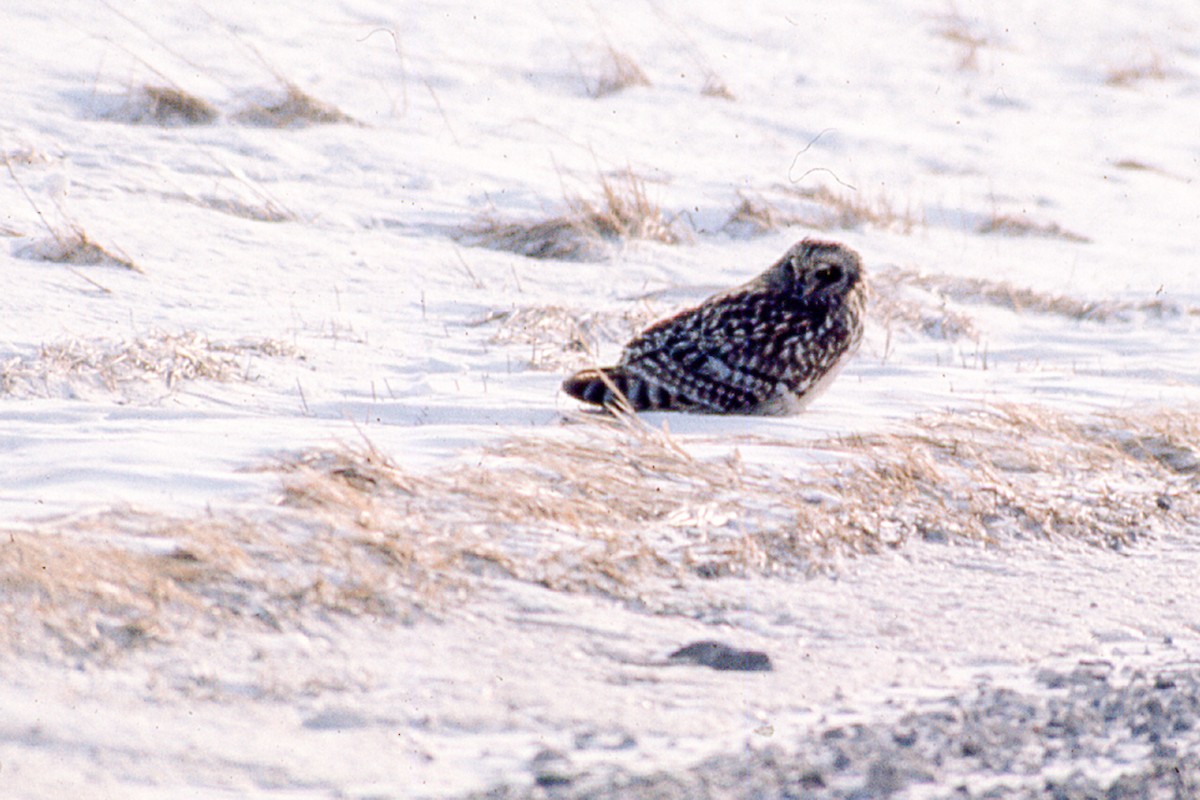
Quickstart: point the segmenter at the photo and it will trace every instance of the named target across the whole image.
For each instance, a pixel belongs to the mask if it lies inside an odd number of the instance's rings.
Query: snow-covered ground
[[[574,783],[616,766],[636,773],[689,769],[707,757],[776,746],[786,756],[840,719],[880,720],[977,686],[1032,685],[1035,671],[1099,659],[1144,670],[1196,669],[1200,640],[1198,484],[1200,377],[1200,10],[1192,3],[723,3],[395,3],[125,3],[13,0],[0,11],[0,52],[5,53],[0,180],[0,795],[7,797],[442,797],[503,784]],[[647,414],[641,429],[581,415],[557,387],[570,369],[610,360],[641,325],[758,273],[802,236],[837,238],[861,252],[876,290],[863,349],[804,415],[779,420]],[[668,236],[586,238],[581,258],[534,258],[498,246],[604,203],[605,185]],[[1040,786],[1054,770],[1093,770],[1102,787],[1172,756],[1130,744],[1085,763],[1066,754],[992,778],[936,772],[920,791]],[[726,673],[662,662],[679,645],[708,638],[769,653],[774,672]],[[1195,729],[1174,731],[1180,764],[1200,746]]]

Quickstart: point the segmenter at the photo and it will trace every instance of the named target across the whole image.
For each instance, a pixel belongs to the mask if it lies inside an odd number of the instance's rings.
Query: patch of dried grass
[[[822,231],[855,229],[868,225],[883,230],[910,233],[923,222],[911,208],[901,208],[882,193],[869,197],[852,190],[838,191],[822,185],[814,188],[788,188],[781,200],[773,202],[761,196],[754,197],[739,193],[740,202],[722,229],[740,235],[757,235],[792,226],[800,226]]]
[[[1110,68],[1105,77],[1105,83],[1110,86],[1119,87],[1129,87],[1148,80],[1159,81],[1164,80],[1169,77],[1170,73],[1165,60],[1159,52],[1154,51],[1145,54],[1125,65]]]
[[[981,223],[976,229],[978,233],[985,234],[995,233],[1013,236],[1034,236],[1059,239],[1080,243],[1088,243],[1092,241],[1087,237],[1062,228],[1059,224],[1051,222],[1046,223],[1034,221],[1022,216],[998,213]]]
[[[210,194],[201,196],[183,195],[184,199],[198,206],[240,218],[264,222],[281,222],[294,221],[298,218],[296,213],[285,207],[278,200],[268,197],[253,201],[248,201],[235,197],[222,197]]]
[[[1080,422],[1036,406],[1004,406],[925,418],[914,429],[898,435],[857,437],[827,445],[854,455],[860,463],[835,484],[837,542],[856,552],[917,537],[939,541],[962,539],[995,542],[1010,539],[1069,539],[1107,547],[1125,547],[1146,534],[1167,530],[1188,517],[1166,515],[1173,498],[1181,498],[1194,510],[1197,473],[1181,473],[1168,462],[1122,443],[1158,437],[1156,453],[1193,453],[1200,452],[1200,429],[1184,415],[1168,412],[1145,416],[1109,416]]]
[[[973,318],[964,312],[950,307],[950,297],[916,281],[917,273],[893,268],[879,271],[871,275],[868,307],[870,316],[890,333],[895,330],[913,331],[927,337],[944,340],[956,340],[964,338],[978,341],[979,333]]]
[[[872,197],[853,191],[835,191],[824,185],[814,188],[798,188],[793,191],[800,197],[812,202],[824,210],[814,226],[823,229],[854,229],[866,224],[882,229],[909,233],[922,222],[910,208],[901,208],[885,195],[881,193]]]
[[[98,389],[129,398],[148,388],[160,387],[172,391],[185,381],[202,380],[228,381],[247,380],[247,358],[251,356],[294,357],[298,353],[290,345],[271,339],[228,343],[212,342],[196,332],[174,334],[158,331],[133,340],[87,342],[72,340],[42,345],[34,357],[15,357],[0,365],[0,395],[45,397],[74,396],[87,389]]]
[[[705,82],[701,89],[702,96],[719,98],[730,101],[737,101],[736,96],[728,86],[716,73],[708,72],[705,78]]]
[[[320,454],[310,462],[329,465],[310,473],[302,497],[313,499],[335,524],[366,526],[409,542],[411,536],[462,555],[487,544],[486,558],[500,573],[566,590],[593,590],[645,601],[656,579],[675,581],[690,572],[703,576],[807,572],[828,567],[840,555],[878,552],[914,539],[995,543],[1026,539],[1066,540],[1117,548],[1185,521],[1198,504],[1200,429],[1187,416],[1166,414],[1075,421],[1040,408],[1011,406],[928,417],[895,434],[826,441],[817,446],[846,456],[837,466],[790,474],[746,464],[736,456],[697,459],[670,436],[621,417],[589,416],[587,425],[562,438],[517,437],[491,450],[479,462],[418,478],[392,468],[381,478],[355,454]],[[792,442],[766,442],[791,449]]]
[[[613,343],[622,344],[662,316],[661,311],[647,302],[641,302],[621,310],[584,312],[559,306],[535,306],[491,313],[473,325],[498,324],[489,341],[501,345],[523,345],[531,349],[527,366],[537,370],[559,371],[582,368],[596,363],[602,344]]]
[[[1176,316],[1193,312],[1161,299],[1137,301],[1093,301],[1016,286],[1009,282],[990,279],[925,273],[906,269],[891,269],[873,277],[873,283],[883,286],[890,284],[917,287],[949,299],[968,302],[982,302],[1008,309],[1018,313],[1034,313],[1058,316],[1073,320],[1105,322],[1129,318],[1131,314],[1139,313],[1162,317]]]
[[[461,239],[468,244],[513,252],[538,259],[597,260],[607,252],[606,243],[617,240],[641,239],[673,244],[680,241],[675,224],[647,194],[645,181],[630,170],[624,170],[611,179],[606,176],[600,177],[600,197],[594,201],[573,195],[566,198],[567,214],[547,220],[530,222],[513,222],[486,217],[461,232]]]
[[[10,647],[60,658],[94,658],[104,661],[132,648],[169,639],[197,615],[224,617],[253,613],[253,605],[240,603],[250,583],[247,567],[249,560],[238,527],[214,521],[184,521],[126,510],[72,521],[61,529],[49,531],[7,531],[0,538],[0,636]]]
[[[361,125],[358,121],[331,104],[317,99],[289,81],[283,81],[283,96],[272,102],[252,103],[233,116],[234,121],[243,124],[262,127],[304,127],[316,124],[344,124]]]
[[[1126,547],[1145,536],[1194,527],[1200,507],[1200,426],[1194,413],[1176,412],[1101,416],[1078,421],[1034,406],[1005,406],[925,417],[894,433],[829,440],[815,446],[843,457],[835,463],[788,473],[743,462],[736,453],[699,459],[668,434],[626,417],[587,414],[556,434],[516,437],[459,466],[419,474],[403,469],[372,447],[313,451],[274,464],[284,486],[277,513],[253,520],[218,514],[187,521],[126,511],[61,522],[40,531],[0,535],[0,636],[13,646],[55,658],[113,658],[133,647],[240,624],[278,631],[334,614],[400,621],[464,600],[479,579],[519,579],[566,591],[594,591],[657,608],[675,604],[688,576],[795,575],[831,568],[841,556],[881,552],[915,540],[996,544],[1025,540],[1076,542],[1107,548]],[[796,449],[796,442],[747,438],[743,444]]]
[[[604,51],[598,77],[587,83],[587,94],[593,98],[602,98],[632,87],[648,87],[652,85],[648,77],[634,59],[628,55],[615,49],[612,45],[608,45]]]
[[[173,86],[145,85],[133,93],[119,114],[123,120],[136,123],[150,123],[163,126],[180,125],[194,126],[212,124],[219,118],[219,113],[215,106],[204,99]]]
[[[73,223],[65,230],[51,228],[51,235],[34,241],[19,250],[16,255],[26,259],[63,264],[87,266],[117,266],[141,273],[142,271],[132,259],[117,248],[100,244],[95,240],[79,225]]]
[[[167,643],[186,635],[212,635],[238,625],[278,632],[330,614],[405,621],[421,607],[436,608],[440,602],[431,586],[448,587],[460,578],[435,557],[436,543],[425,541],[409,565],[406,554],[384,538],[374,538],[367,528],[340,530],[292,513],[252,520],[222,513],[188,520],[125,509],[46,525],[41,531],[4,531],[0,541],[0,638],[8,647],[54,660],[112,662],[135,648]]]
[[[957,66],[958,71],[977,71],[979,66],[978,55],[980,49],[991,44],[988,38],[976,32],[973,26],[954,8],[950,13],[943,15],[940,19],[940,25],[936,32],[938,36],[958,46],[960,50]]]

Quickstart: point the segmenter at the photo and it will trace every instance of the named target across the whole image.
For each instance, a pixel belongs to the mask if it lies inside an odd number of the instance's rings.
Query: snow
[[[575,404],[556,391],[568,368],[532,368],[544,343],[498,338],[504,312],[546,307],[621,315],[643,302],[662,315],[754,276],[803,235],[832,237],[859,250],[870,274],[977,279],[1121,309],[1101,320],[910,289],[926,313],[965,313],[979,337],[943,337],[873,318],[860,353],[802,416],[776,419],[644,415],[698,459],[737,455],[781,475],[834,469],[841,459],[805,443],[906,430],[928,415],[1019,403],[1079,418],[1165,408],[1191,416],[1200,400],[1200,145],[1195,136],[1200,89],[1200,12],[1190,3],[969,3],[797,3],[433,4],[347,0],[335,4],[8,2],[0,13],[0,49],[7,54],[0,133],[0,366],[14,376],[0,397],[0,515],[8,532],[47,537],[68,550],[89,521],[114,513],[182,521],[229,513],[257,521],[278,513],[283,478],[270,467],[311,449],[370,446],[413,475],[455,469],[516,435],[554,443],[576,432]],[[831,575],[727,578],[673,588],[647,577],[645,603],[598,592],[561,592],[519,579],[480,575],[473,597],[406,622],[319,614],[290,627],[181,630],[108,660],[7,645],[37,630],[0,637],[0,793],[15,797],[220,797],[447,796],[529,778],[529,759],[544,747],[574,749],[598,762],[673,768],[756,741],[768,721],[777,742],[802,734],[820,715],[956,691],[980,678],[1013,680],[1047,661],[1123,656],[1170,636],[1173,659],[1199,653],[1196,522],[1183,511],[1176,527],[1117,554],[1069,542],[1025,542],[989,548],[923,545],[838,562]],[[685,237],[681,243],[614,242],[599,261],[538,260],[457,240],[479,220],[544,221],[628,169]],[[39,372],[45,348],[72,342],[99,354],[192,331],[234,360],[226,380],[136,377],[108,384],[95,370]],[[824,232],[798,225],[742,237],[726,225],[743,196],[792,210],[817,186],[896,215]],[[770,652],[776,672],[746,677],[630,664],[708,637]],[[355,121],[276,128],[239,122],[244,108],[278,102],[288,81]],[[210,102],[221,115],[212,125],[159,125],[131,113],[143,86],[174,86]],[[73,225],[139,269],[31,259]],[[652,84],[590,97],[613,51],[632,57]],[[675,513],[677,526],[725,527],[716,507]],[[1000,215],[1041,226],[1042,233],[979,232]],[[615,358],[624,340],[609,331],[596,342],[599,361]],[[710,79],[722,81],[734,99],[701,94]],[[278,357],[248,346],[266,340],[287,347]]]

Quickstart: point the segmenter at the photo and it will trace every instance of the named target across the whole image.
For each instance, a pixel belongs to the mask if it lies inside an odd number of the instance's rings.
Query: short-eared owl
[[[579,371],[562,384],[566,394],[595,405],[619,405],[618,392],[634,410],[673,410],[706,413],[749,414],[787,414],[799,411],[827,384],[861,340],[866,285],[858,253],[838,243],[806,239],[791,247],[775,264],[750,282],[715,296],[696,307],[650,326],[626,345],[616,366]]]

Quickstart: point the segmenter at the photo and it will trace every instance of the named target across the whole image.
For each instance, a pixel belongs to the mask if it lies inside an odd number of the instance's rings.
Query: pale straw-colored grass
[[[152,331],[137,338],[117,340],[94,340],[70,339],[41,345],[35,355],[15,356],[0,364],[0,394],[22,397],[57,397],[97,391],[131,397],[144,391],[171,391],[188,381],[207,380],[226,382],[251,379],[247,371],[250,359],[257,357],[294,357],[298,352],[289,344],[271,339],[215,342],[194,331],[185,331],[177,334],[160,331]]]
[[[0,639],[13,647],[57,658],[116,658],[130,649],[235,625],[283,631],[313,619],[368,616],[377,624],[417,619],[469,601],[480,582],[520,580],[561,591],[601,593],[652,610],[703,604],[703,594],[688,591],[695,581],[744,575],[796,581],[813,572],[843,568],[844,559],[903,547],[914,540],[952,545],[1007,547],[1016,542],[1123,549],[1153,537],[1194,530],[1200,506],[1200,426],[1191,410],[1071,418],[1036,406],[1005,406],[931,415],[889,432],[807,443],[746,437],[690,444],[626,415],[580,414],[565,428],[512,438],[454,466],[420,473],[404,468],[370,445],[311,451],[265,466],[282,477],[278,506],[249,518],[218,510],[189,520],[125,510],[43,524],[38,530],[6,531],[0,540]],[[790,450],[787,470],[742,460],[737,446]],[[812,460],[812,448],[838,458]]]
[[[607,253],[612,242],[636,239],[672,244],[682,240],[675,224],[649,196],[645,181],[630,170],[624,170],[612,177],[601,175],[599,196],[594,200],[571,194],[565,198],[567,209],[563,214],[544,220],[514,221],[485,216],[463,230],[459,237],[467,244],[512,252],[538,259],[597,260]]]

